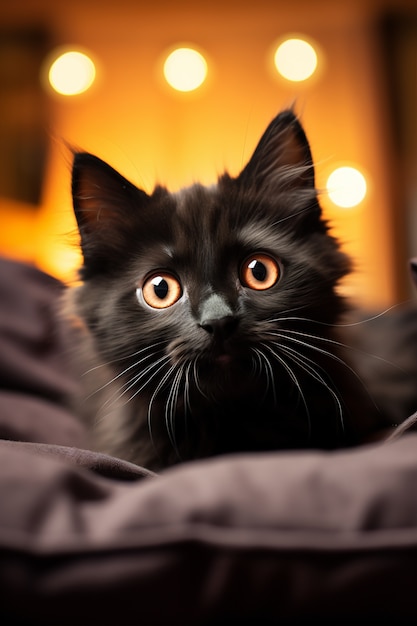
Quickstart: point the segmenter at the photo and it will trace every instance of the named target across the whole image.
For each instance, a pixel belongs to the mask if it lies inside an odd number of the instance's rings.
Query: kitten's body
[[[96,447],[153,469],[184,460],[228,452],[312,447],[331,448],[354,444],[385,426],[362,380],[347,361],[338,323],[347,306],[336,290],[340,280],[349,270],[349,262],[327,230],[316,195],[310,150],[302,128],[292,112],[286,110],[275,119],[265,133],[248,165],[236,179],[224,175],[213,188],[195,185],[174,195],[159,187],[150,196],[134,187],[108,166],[89,154],[76,154],[73,175],[74,206],[80,230],[83,253],[82,285],[70,291],[71,310],[81,321],[100,365],[93,362],[90,368],[96,400],[92,423]]]

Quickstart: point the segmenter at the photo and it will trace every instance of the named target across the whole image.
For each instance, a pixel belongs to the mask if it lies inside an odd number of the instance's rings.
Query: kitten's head
[[[151,405],[161,400],[166,421],[172,421],[179,406],[192,415],[198,402],[225,407],[248,404],[253,407],[266,398],[270,404],[291,388],[302,397],[297,369],[304,376],[312,364],[302,363],[303,341],[297,330],[319,322],[322,329],[335,322],[345,305],[336,290],[338,281],[349,271],[349,262],[329,233],[317,199],[311,153],[303,129],[292,111],[284,111],[270,123],[248,164],[235,179],[225,173],[212,188],[196,185],[173,194],[158,186],[150,196],[133,185],[105,163],[88,153],[75,153],[73,172],[73,198],[84,260],[81,276],[83,281],[75,296],[77,312],[90,330],[103,361],[115,363],[122,375],[126,397],[146,395]]]

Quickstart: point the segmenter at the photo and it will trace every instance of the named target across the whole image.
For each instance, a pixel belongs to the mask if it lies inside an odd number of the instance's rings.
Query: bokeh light
[[[190,48],[182,47],[171,52],[165,61],[163,70],[165,78],[169,85],[176,90],[183,92],[193,91],[202,85],[207,75],[207,63],[204,57],[197,50]]]
[[[343,208],[351,208],[360,204],[365,197],[367,192],[367,185],[365,177],[358,169],[348,166],[336,168],[329,176],[326,185],[328,195],[332,202],[337,206]]]
[[[318,62],[317,54],[313,46],[305,40],[298,38],[290,38],[281,43],[275,51],[274,60],[277,71],[286,79],[290,81],[297,82],[304,81],[311,77],[316,70]]]
[[[49,68],[48,77],[49,83],[56,92],[62,95],[68,96],[72,96],[80,94],[88,90],[94,82],[96,75],[96,69],[93,61],[88,55],[82,52],[74,50],[70,50],[62,53],[53,61]]]

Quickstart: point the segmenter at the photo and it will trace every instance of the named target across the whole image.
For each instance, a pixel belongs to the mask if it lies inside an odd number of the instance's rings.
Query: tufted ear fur
[[[263,200],[268,199],[277,207],[277,199],[289,207],[290,215],[297,218],[297,222],[303,221],[306,230],[313,228],[325,231],[325,225],[321,218],[321,209],[317,199],[314,168],[310,147],[303,128],[293,110],[289,109],[282,112],[270,123],[260,140],[250,160],[237,179],[243,188],[256,195]]]
[[[269,125],[260,140],[250,160],[241,174],[241,178],[263,191],[273,186],[279,181],[282,185],[285,180],[289,186],[300,188],[314,188],[314,168],[309,144],[303,129],[293,110],[285,110],[278,115]]]
[[[88,153],[75,153],[72,174],[72,186],[73,206],[78,225],[85,267],[103,269],[110,263],[109,257],[112,252],[116,254],[122,250],[124,238],[129,234],[133,214],[143,209],[148,205],[150,198],[146,193],[137,188],[106,163],[98,158]]]

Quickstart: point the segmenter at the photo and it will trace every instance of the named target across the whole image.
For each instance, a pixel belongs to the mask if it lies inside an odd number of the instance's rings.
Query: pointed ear
[[[284,110],[269,125],[259,142],[250,160],[238,178],[248,185],[263,193],[285,191],[297,189],[307,189],[314,190],[315,183],[314,174],[314,168],[309,144],[303,129],[293,110]]]
[[[149,197],[146,193],[138,189],[102,160],[88,153],[74,153],[72,176],[72,192],[74,212],[77,220],[84,260],[86,268],[90,267],[103,268],[112,262],[111,255],[119,253],[124,249],[124,238],[130,233],[133,214],[149,202]]]

